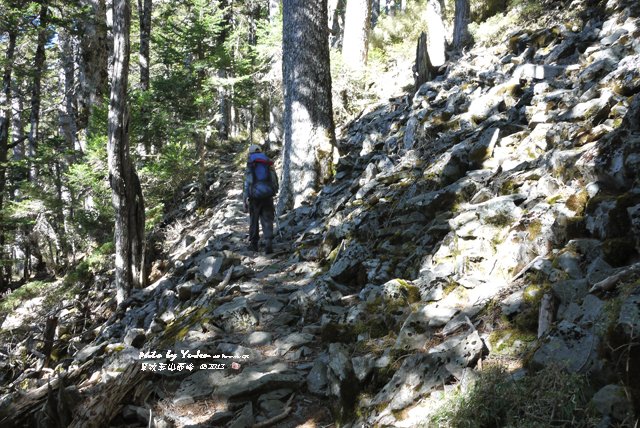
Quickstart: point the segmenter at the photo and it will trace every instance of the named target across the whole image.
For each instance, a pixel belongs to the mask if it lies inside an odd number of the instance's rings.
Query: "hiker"
[[[252,144],[249,148],[249,154],[244,181],[243,195],[244,211],[250,213],[249,250],[258,252],[259,232],[259,222],[261,222],[266,255],[272,253],[273,226],[275,213],[273,197],[278,193],[278,180],[271,160],[263,153],[258,145]]]

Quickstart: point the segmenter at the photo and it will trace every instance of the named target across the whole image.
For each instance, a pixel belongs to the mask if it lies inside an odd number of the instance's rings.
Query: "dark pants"
[[[259,240],[259,221],[262,225],[263,237],[266,243],[270,244],[273,238],[274,208],[273,198],[260,199],[250,199],[249,203],[250,221],[249,238],[252,244],[257,245]]]

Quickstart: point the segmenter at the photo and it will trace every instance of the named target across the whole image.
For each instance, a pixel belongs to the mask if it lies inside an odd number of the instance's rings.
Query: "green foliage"
[[[421,32],[427,30],[427,23],[424,11],[426,10],[426,1],[422,0],[412,2],[408,2],[405,11],[398,12],[394,15],[381,15],[376,25],[371,34],[370,47],[373,51],[380,51],[374,55],[386,57],[391,59],[399,55],[415,55],[415,46]],[[404,47],[405,51],[401,52]]]
[[[142,183],[147,190],[146,195],[148,207],[154,207],[159,203],[166,200],[168,195],[173,195],[179,187],[184,183],[195,178],[197,173],[195,153],[186,142],[170,141],[161,147],[157,156],[143,165],[139,172]]]
[[[0,302],[0,314],[7,314],[24,302],[30,299],[40,296],[44,289],[52,283],[41,281],[33,281],[23,285],[5,297]]]
[[[594,412],[588,405],[588,379],[583,375],[571,374],[555,367],[547,367],[536,373],[517,379],[502,367],[492,367],[487,370],[479,373],[479,377],[466,392],[458,391],[447,398],[425,426],[452,427],[531,427],[564,426],[586,427],[594,426],[598,419]]]
[[[96,273],[105,271],[112,268],[113,255],[115,251],[115,247],[113,243],[109,242],[102,245],[87,255],[84,260],[83,260],[64,277],[63,284],[66,286],[71,286],[90,283],[90,281]]]
[[[476,44],[483,46],[488,46],[493,44],[497,41],[503,41],[511,30],[519,27],[526,28],[530,28],[535,25],[535,21],[541,17],[544,9],[540,2],[532,0],[512,0],[505,14],[499,13],[489,17],[484,22],[472,22],[469,26],[469,30]]]

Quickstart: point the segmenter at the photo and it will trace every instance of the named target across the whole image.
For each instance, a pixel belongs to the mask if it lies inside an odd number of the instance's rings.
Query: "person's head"
[[[249,148],[248,153],[251,154],[261,152],[261,150],[259,146],[255,144],[253,144],[249,146]]]

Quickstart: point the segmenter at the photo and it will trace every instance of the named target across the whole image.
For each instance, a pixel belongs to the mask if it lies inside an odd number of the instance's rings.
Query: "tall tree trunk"
[[[445,47],[446,42],[444,25],[442,15],[442,3],[438,0],[428,0],[427,7],[427,50],[431,64],[433,67],[437,68],[444,65],[446,59],[445,56]]]
[[[265,115],[268,115],[268,132],[267,143],[270,148],[282,145],[283,137],[283,127],[282,119],[283,115],[281,74],[282,64],[279,59],[271,60],[269,76],[271,76],[270,81],[271,84],[265,89],[268,94],[268,98],[265,102]],[[277,18],[280,11],[281,2],[278,0],[270,0],[269,21],[272,26],[276,25]]]
[[[219,114],[220,118],[217,124],[218,135],[221,140],[225,140],[229,138],[232,133],[232,116],[233,112],[231,87],[225,82],[218,87],[218,96]],[[225,24],[222,30],[218,36],[218,43],[221,47],[227,41],[233,24],[233,19],[231,5],[231,0],[220,0],[219,7],[225,11],[223,20]],[[225,58],[224,63],[217,73],[218,77],[224,80],[231,77],[229,71],[232,67],[232,57]]]
[[[297,207],[310,198],[324,181],[330,177],[332,169],[332,157],[335,144],[335,132],[332,108],[330,67],[327,18],[327,0],[283,0],[283,80],[285,89],[284,100],[284,127],[285,137],[281,193],[277,209],[280,214],[289,206]]]
[[[47,40],[48,12],[48,5],[44,1],[40,8],[39,19],[39,27],[37,40],[37,44],[34,61],[30,121],[30,127],[28,137],[28,156],[31,161],[29,176],[31,180],[36,180],[38,175],[38,168],[33,162],[36,157],[37,148],[39,136],[40,109],[41,101],[41,84],[42,74],[46,58],[45,53],[45,44]]]
[[[116,287],[116,299],[119,306],[129,294],[131,288],[142,284],[143,261],[144,205],[139,180],[130,159],[128,130],[129,120],[127,94],[130,47],[130,0],[113,0],[113,60],[108,127],[108,155],[109,177],[112,193],[112,202],[115,213],[115,241],[116,263],[115,275]]]
[[[0,93],[0,213],[3,209],[4,195],[6,184],[6,169],[8,157],[8,147],[9,127],[11,115],[11,107],[10,103],[11,95],[11,80],[17,36],[17,31],[10,29],[8,36],[7,49],[5,55],[5,59],[2,83],[2,90]],[[4,260],[5,256],[4,251],[5,240],[4,231],[4,224],[0,229],[0,290],[4,290],[6,285]]]
[[[346,10],[344,36],[342,51],[344,63],[350,68],[356,70],[362,69],[366,65],[367,59],[371,12],[370,0],[348,0]]]
[[[470,41],[470,35],[468,29],[470,14],[470,4],[469,0],[455,0],[454,32],[453,35],[453,48],[457,50],[461,48]]]
[[[375,27],[379,18],[380,12],[380,8],[381,4],[380,0],[371,0],[371,28]]]
[[[138,56],[140,71],[140,88],[144,93],[150,89],[150,43],[152,18],[152,0],[137,0],[140,30],[140,43]],[[151,150],[151,144],[149,136],[149,125],[151,121],[149,108],[146,103],[141,106],[140,116],[142,121],[141,138],[139,141],[137,151],[144,155],[149,154]]]
[[[14,93],[12,97],[12,117],[11,121],[12,137],[12,144],[14,144],[13,151],[13,160],[18,161],[23,160],[25,155],[25,146],[23,141],[25,141],[22,117],[23,103],[22,97],[18,94]]]
[[[217,125],[218,135],[221,140],[227,140],[230,134],[231,108],[229,92],[225,82],[218,87],[219,107],[219,119]],[[226,69],[221,69],[216,73],[221,79],[225,79],[228,77]]]
[[[108,89],[109,45],[107,15],[107,6],[105,0],[80,0],[81,5],[85,6],[88,11],[80,22],[80,57],[78,61],[78,79],[79,89],[77,97],[77,129],[86,129],[93,105],[100,105]]]
[[[151,24],[152,0],[138,0],[138,9],[140,25],[140,40],[139,55],[140,77],[140,89],[146,92],[149,88],[150,51]]]
[[[78,141],[77,134],[76,109],[75,62],[74,63],[73,41],[71,36],[66,29],[61,29],[58,33],[61,66],[60,73],[60,79],[63,84],[62,88],[63,92],[63,102],[59,109],[59,126],[61,135],[64,137],[67,149],[73,149],[81,154],[83,150]]]

